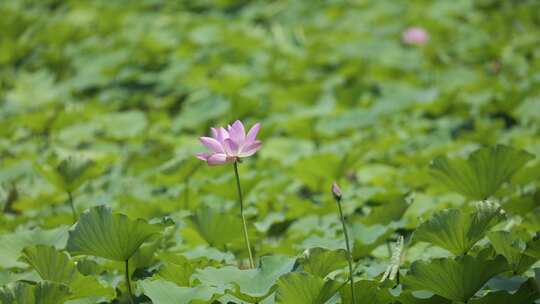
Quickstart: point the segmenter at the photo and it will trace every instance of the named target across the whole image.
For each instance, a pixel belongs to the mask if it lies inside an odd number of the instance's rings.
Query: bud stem
[[[345,239],[347,252],[348,261],[349,273],[349,278],[351,287],[352,303],[356,304],[355,290],[354,288],[353,267],[353,261],[348,234],[346,225],[341,205],[341,196],[338,200],[336,197],[336,202],[338,206],[339,213]]]

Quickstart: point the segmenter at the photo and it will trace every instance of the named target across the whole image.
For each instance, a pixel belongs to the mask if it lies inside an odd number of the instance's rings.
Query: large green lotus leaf
[[[378,224],[370,226],[367,226],[359,222],[352,225],[351,233],[351,237],[353,244],[353,257],[356,259],[367,256],[377,247],[385,242],[388,237],[393,233],[392,229],[388,226]]]
[[[385,304],[393,303],[393,299],[387,289],[383,288],[379,288],[378,282],[374,281],[364,280],[354,282],[355,298],[356,299],[355,303]],[[340,291],[343,304],[353,304],[352,297],[350,286],[350,283],[342,287]]]
[[[75,264],[66,253],[58,251],[53,247],[40,245],[38,246],[28,247],[23,250],[23,259],[33,267],[44,281],[49,281],[66,285],[69,287],[71,292],[70,299],[76,299],[90,297],[104,297],[108,299],[112,299],[116,296],[113,288],[104,286],[99,283],[96,277],[92,276],[84,276],[79,273]]]
[[[468,238],[471,221],[470,215],[462,211],[454,209],[437,211],[430,219],[420,225],[414,232],[414,240],[419,241],[430,242],[440,247],[444,248],[457,255],[467,252],[482,236],[477,236],[473,238]]]
[[[110,208],[103,206],[99,206],[88,210],[82,214],[79,220],[72,231],[70,231],[66,249],[71,253],[76,255],[81,254],[92,255],[118,261],[126,261],[135,253],[142,243],[155,234],[160,233],[160,227],[152,225],[141,219],[133,220],[122,214],[113,214]]]
[[[49,245],[54,246],[57,248],[62,248],[65,246],[68,235],[68,227],[60,227],[50,230],[43,230],[39,229],[29,230],[21,230],[8,234],[0,235],[0,256],[0,268],[8,268],[17,267],[21,268],[26,267],[26,264],[18,260],[20,256],[20,252],[26,247],[36,245]]]
[[[57,251],[54,247],[42,245],[37,245],[39,246],[28,247],[23,250],[23,259],[35,269],[43,280],[65,284],[67,285],[74,280],[78,273],[75,264],[70,260],[69,256],[65,253]]]
[[[520,286],[519,290],[513,293],[510,293],[506,291],[498,291],[490,292],[486,295],[481,298],[477,299],[473,299],[467,303],[474,304],[530,304],[535,302],[533,301],[540,299],[540,295],[538,287],[533,279],[529,279],[524,283]]]
[[[42,304],[49,303],[53,304],[61,303],[68,298],[70,293],[69,288],[62,284],[51,282],[44,281],[40,282],[35,286],[34,293],[36,301],[35,300],[36,304]]]
[[[21,304],[25,303],[32,304],[36,303],[35,294],[35,286],[25,282],[19,281],[14,283],[13,283],[6,286],[0,287],[0,303],[5,304]]]
[[[0,302],[3,304],[56,304],[63,303],[68,299],[70,292],[68,286],[62,284],[46,281],[39,282],[35,285],[20,281],[0,288]]]
[[[442,258],[429,261],[417,261],[413,263],[408,273],[403,279],[404,284],[415,290],[428,290],[434,293],[450,300],[466,302],[492,277],[509,269],[504,257],[498,256],[494,259],[488,259],[484,257],[474,257],[468,255],[455,258]]]
[[[332,280],[323,280],[322,278],[303,272],[293,272],[280,277],[277,283],[276,298],[276,303],[283,304],[324,304],[337,293],[336,292],[344,285],[342,283]]]
[[[451,252],[456,255],[462,255],[469,251],[476,242],[483,238],[487,230],[503,219],[499,204],[484,201],[477,204],[474,211],[466,211],[454,209],[447,209],[436,212],[430,219],[420,225],[414,232],[414,240],[428,242],[443,248]]]
[[[166,304],[179,304],[200,303],[212,303],[214,300],[225,292],[223,289],[201,285],[192,288],[188,287],[181,287],[171,282],[163,280],[156,280],[146,279],[138,283],[142,289],[144,294],[150,298],[153,303]]]
[[[502,184],[507,181],[534,156],[524,151],[501,145],[497,145],[493,147],[480,149],[472,153],[467,160],[456,158],[452,159],[442,156],[434,159],[431,166],[434,178],[445,185],[451,190],[458,192],[472,199],[480,200],[488,198],[498,191]]]
[[[526,248],[526,244],[509,231],[493,231],[488,233],[488,237],[496,253],[504,256],[509,264],[516,272],[520,273],[528,269],[537,259],[528,255],[523,254]]]
[[[344,249],[332,250],[317,247],[315,248],[311,248],[305,251],[303,255],[298,259],[299,264],[301,264],[304,271],[319,277],[324,278],[331,272],[338,269],[345,267],[347,264],[347,253]]]
[[[190,286],[190,279],[195,270],[195,266],[186,258],[183,256],[170,253],[163,253],[160,257],[163,264],[159,270],[159,277],[164,279],[175,283],[180,286]]]
[[[196,230],[211,246],[223,249],[225,245],[239,238],[242,231],[242,226],[241,221],[238,215],[225,212],[209,206],[204,205],[200,208],[198,208],[192,220],[194,226]]]
[[[208,267],[197,271],[192,277],[192,279],[198,279],[203,285],[219,288],[226,288],[235,296],[243,300],[251,303],[255,303],[259,302],[270,295],[274,291],[276,280],[284,274],[291,271],[297,259],[284,256],[263,256],[260,260],[260,266],[256,269],[250,269],[242,270],[231,266],[227,266],[220,268]]]
[[[75,299],[89,298],[98,297],[102,297],[110,301],[112,301],[116,297],[116,293],[113,287],[108,286],[104,286],[98,281],[97,277],[91,276],[84,276],[79,274],[69,285],[71,292],[70,300]]]

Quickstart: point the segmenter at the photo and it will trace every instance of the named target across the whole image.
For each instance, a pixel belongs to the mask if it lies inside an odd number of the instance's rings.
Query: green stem
[[[346,243],[346,247],[348,254],[349,279],[350,281],[351,286],[352,304],[356,304],[355,289],[354,290],[353,268],[352,254],[351,252],[348,234],[343,214],[340,200],[337,200],[338,210],[339,210],[340,218],[343,228],[344,235]]]
[[[131,287],[130,277],[129,270],[129,259],[125,261],[125,278],[128,292],[129,298],[131,304],[134,304],[134,299]]]
[[[237,188],[240,207],[240,212],[243,225],[243,232],[247,249],[248,250],[250,265],[251,268],[255,268],[255,266],[253,258],[250,244],[248,234],[246,220],[244,214],[243,198],[238,170],[238,163],[234,161],[234,172],[235,172]]]
[[[74,222],[77,222],[78,218],[77,212],[75,208],[74,203],[73,197],[71,192],[67,192],[68,196],[68,200],[71,207],[73,219]]]

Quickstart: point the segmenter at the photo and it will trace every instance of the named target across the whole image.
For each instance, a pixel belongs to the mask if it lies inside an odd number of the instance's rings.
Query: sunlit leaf
[[[79,273],[74,263],[67,254],[56,250],[54,247],[38,245],[40,246],[28,247],[23,250],[23,258],[28,263],[36,270],[44,281],[49,281],[61,284],[68,285],[70,292],[69,299],[76,299],[90,297],[104,297],[112,300],[115,296],[115,292],[112,288],[101,285],[98,281],[96,277],[90,276],[84,276]]]
[[[197,209],[193,218],[193,224],[198,233],[212,246],[223,249],[224,246],[240,237],[242,229],[240,218],[235,214],[228,213],[211,206],[204,205]]]
[[[197,272],[191,277],[198,280],[205,285],[220,288],[226,287],[235,296],[243,300],[251,303],[255,303],[259,302],[270,295],[276,288],[275,283],[278,278],[284,274],[291,271],[294,265],[296,259],[284,256],[265,256],[260,259],[260,266],[256,269],[248,269],[242,270],[231,266],[227,266],[220,268],[208,267],[204,269],[195,271]]]
[[[144,294],[150,298],[154,303],[165,304],[183,304],[196,303],[199,301],[203,303],[210,303],[220,295],[225,292],[221,289],[201,285],[192,288],[188,287],[180,287],[171,282],[163,280],[152,280],[149,279],[139,282]]]
[[[181,255],[165,254],[161,255],[161,259],[164,264],[161,267],[159,271],[159,276],[164,279],[175,283],[180,286],[190,286],[190,279],[195,270],[194,265],[188,261],[188,259]]]
[[[323,280],[323,279],[304,272],[294,272],[282,276],[278,281],[276,295],[276,303],[283,304],[323,304],[335,294],[343,284],[333,280]]]
[[[525,251],[526,246],[525,242],[524,242],[510,232],[508,231],[494,231],[488,233],[488,237],[496,253],[501,255],[505,257],[511,267],[518,272],[522,273],[520,272],[527,270],[537,259],[522,253]]]
[[[378,224],[370,226],[367,226],[361,223],[353,223],[351,231],[351,236],[353,244],[353,258],[360,258],[368,255],[377,247],[385,242],[387,238],[393,233],[391,227]]]
[[[499,222],[504,218],[501,212],[498,204],[487,201],[477,203],[474,210],[470,211],[466,211],[455,209],[448,209],[439,211],[432,215],[432,217],[418,227],[414,233],[414,240],[428,242],[443,248],[451,252],[456,255],[460,255],[464,254],[470,250],[474,244],[484,237],[489,228]]]
[[[75,264],[70,259],[66,253],[59,252],[54,247],[39,245],[32,247],[28,247],[23,250],[23,254],[24,260],[28,263],[39,273],[40,277],[44,280],[60,283],[68,285],[77,275],[77,270]]]
[[[35,285],[20,281],[4,287],[0,287],[0,299],[3,304],[55,304],[62,303],[68,299],[70,293],[69,288],[65,285],[48,281],[39,282]]]
[[[98,206],[83,213],[72,231],[69,232],[69,239],[66,247],[69,252],[76,255],[81,254],[92,255],[118,261],[127,261],[147,239],[156,234],[161,230],[158,226],[152,225],[141,219],[133,220],[122,214],[115,214],[108,208],[104,206]]]
[[[413,263],[409,271],[403,280],[404,284],[415,290],[429,290],[436,294],[451,300],[465,302],[469,300],[490,278],[509,269],[508,265],[502,256],[498,256],[494,259],[488,259],[484,257],[474,257],[467,255],[461,257],[436,259],[429,261],[417,261]]]
[[[386,288],[379,288],[378,282],[374,281],[365,280],[355,281],[354,287],[355,289],[355,303],[364,303],[381,304],[385,304],[392,303],[392,298],[390,294]],[[352,298],[351,290],[351,286],[352,285],[348,284],[343,286],[340,291],[342,299],[343,304],[349,304],[353,303]]]
[[[28,246],[39,245],[49,245],[54,246],[57,248],[62,248],[65,246],[68,236],[67,227],[60,227],[50,230],[35,229],[31,230],[22,230],[9,234],[0,235],[0,242],[3,246],[0,246],[0,267],[4,267],[8,268],[15,267],[25,267],[26,265],[20,261],[18,261],[21,250]]]
[[[324,278],[331,272],[337,269],[344,268],[347,264],[347,252],[342,249],[334,250],[330,250],[322,248],[317,247],[315,248],[311,248],[305,251],[303,255],[299,258],[298,262],[302,265],[304,271],[319,277]]]
[[[96,297],[111,300],[116,297],[116,291],[110,286],[105,286],[98,281],[97,277],[93,276],[89,276],[77,275],[76,277],[69,285],[71,292],[70,300],[79,299],[87,299]]]
[[[533,158],[533,155],[521,150],[517,150],[503,145],[497,145],[490,148],[483,148],[478,150],[471,154],[467,160],[457,158],[451,159],[444,157],[439,157],[434,159],[432,165],[432,172],[435,179],[444,184],[451,190],[456,191],[472,199],[480,200],[488,198],[498,191],[503,183],[509,180],[513,174]]]

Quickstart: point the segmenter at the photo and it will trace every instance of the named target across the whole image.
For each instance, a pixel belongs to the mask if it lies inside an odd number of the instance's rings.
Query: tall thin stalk
[[[348,255],[349,277],[351,285],[352,303],[355,304],[356,302],[354,286],[353,269],[352,254],[347,230],[340,202],[339,202],[337,203],[341,221],[343,227],[343,231],[345,238],[346,243],[346,247],[348,254]]]
[[[78,218],[78,215],[75,208],[74,204],[74,200],[71,192],[69,191],[67,192],[68,196],[68,201],[70,205],[72,211],[73,221],[76,222],[77,222]]]
[[[332,192],[337,204],[339,212],[340,220],[342,224],[342,227],[345,239],[347,252],[349,272],[349,278],[351,287],[352,303],[356,304],[355,289],[354,290],[353,265],[353,261],[347,229],[341,205],[341,201],[342,197],[341,190],[338,185],[334,183],[332,188]]]
[[[240,207],[240,212],[243,225],[243,232],[247,249],[248,251],[250,264],[250,268],[255,268],[255,266],[251,249],[251,246],[249,240],[246,221],[244,214],[244,210],[243,199],[240,181],[238,170],[238,162],[234,162],[233,167],[234,165],[234,169],[236,180],[238,195]]]
[[[134,301],[134,297],[132,291],[130,278],[129,271],[129,259],[125,261],[125,279],[127,287],[130,303],[132,304],[136,303]]]

